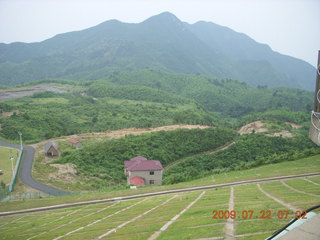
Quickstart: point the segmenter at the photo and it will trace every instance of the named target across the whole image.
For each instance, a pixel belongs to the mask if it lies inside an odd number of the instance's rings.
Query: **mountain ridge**
[[[309,64],[301,60],[274,52],[268,45],[259,43],[242,33],[238,33],[229,28],[209,22],[200,21],[194,24],[184,23],[171,13],[165,12],[151,17],[140,23],[124,23],[117,20],[108,20],[96,26],[83,30],[60,34],[41,42],[35,43],[22,43],[0,44],[0,84],[15,85],[34,80],[56,77],[66,77],[74,75],[81,76],[82,72],[91,72],[91,79],[98,79],[100,75],[95,77],[95,72],[100,71],[107,75],[115,70],[142,69],[152,68],[170,72],[210,75],[219,78],[229,78],[243,81],[253,86],[266,85],[271,87],[278,86],[287,86],[312,90],[315,69]],[[89,80],[80,78],[76,80]]]

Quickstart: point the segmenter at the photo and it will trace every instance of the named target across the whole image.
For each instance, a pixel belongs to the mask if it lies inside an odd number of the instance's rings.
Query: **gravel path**
[[[227,240],[234,240],[235,238],[234,236],[235,232],[235,228],[234,219],[228,218],[226,224],[224,228],[225,238]],[[229,213],[234,210],[234,187],[231,187],[230,190],[230,195],[228,209]]]
[[[203,191],[198,197],[185,208],[178,214],[175,216],[163,226],[161,227],[159,231],[155,232],[148,240],[153,240],[157,239],[160,234],[164,231],[173,223],[184,213],[192,207],[196,202],[202,198],[202,197],[206,192],[207,191]]]
[[[99,240],[104,238],[112,233],[117,231],[119,229],[135,221],[141,217],[158,208],[166,204],[170,201],[177,197],[179,195],[174,195],[174,196],[168,199],[164,202],[157,206],[152,208],[141,214],[121,224],[105,233],[96,238],[95,240]]]
[[[320,195],[309,193],[299,190],[290,186],[283,181],[280,181],[281,183],[282,184],[286,187],[292,190],[292,191],[296,191],[294,192],[305,194],[311,196],[320,197]]]
[[[261,188],[260,184],[257,184],[258,187],[260,191],[266,195],[268,197],[279,203],[289,209],[295,212],[299,211],[300,210],[291,205],[273,196],[265,191]]]
[[[319,185],[320,187],[320,184],[317,183],[310,180],[311,179],[305,178],[304,180],[316,185]]]
[[[52,240],[57,240],[65,237],[81,230],[87,227],[89,227],[104,220],[109,218],[113,216],[129,209],[145,201],[146,199],[146,198],[138,202],[120,210],[112,214],[108,215],[104,217],[94,221],[84,226],[78,228],[63,235],[57,237]]]

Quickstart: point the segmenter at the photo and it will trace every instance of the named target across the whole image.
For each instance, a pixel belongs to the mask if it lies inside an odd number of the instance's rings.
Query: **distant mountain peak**
[[[169,12],[164,12],[157,15],[151,17],[144,21],[144,23],[153,22],[158,22],[162,23],[164,22],[177,23],[181,23],[181,20],[179,19],[173,14]]]
[[[171,72],[201,74],[213,76],[217,78],[229,78],[243,81],[253,86],[266,85],[270,87],[279,86],[288,86],[309,89],[314,89],[313,79],[316,69],[303,61],[276,53],[266,45],[258,43],[243,33],[238,33],[231,29],[210,22],[200,21],[195,24],[188,24],[182,21],[170,12],[163,12],[140,23],[124,23],[117,20],[110,20],[94,27],[79,31],[64,33],[40,43],[0,44],[0,84],[16,84],[34,80],[61,77],[79,79],[98,79],[105,76],[115,69],[123,70],[128,68],[133,69],[153,68]]]

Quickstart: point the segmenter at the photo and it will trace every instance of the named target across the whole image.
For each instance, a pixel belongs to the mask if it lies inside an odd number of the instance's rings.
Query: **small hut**
[[[60,154],[58,147],[58,144],[55,142],[50,142],[52,141],[48,142],[47,142],[44,147],[44,151],[47,156],[59,156]]]

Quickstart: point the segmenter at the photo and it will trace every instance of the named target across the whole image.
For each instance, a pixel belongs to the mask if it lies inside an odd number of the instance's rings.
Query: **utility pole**
[[[12,176],[14,176],[14,171],[13,160],[14,160],[13,156],[10,156],[9,160],[11,161],[12,171]]]
[[[313,142],[319,146],[320,146],[320,51],[318,51],[318,60],[316,77],[315,96],[314,104],[314,108],[311,114],[311,124],[309,132],[309,137]]]
[[[22,139],[22,133],[19,131],[18,133],[20,137],[20,144],[21,152],[23,150]]]

